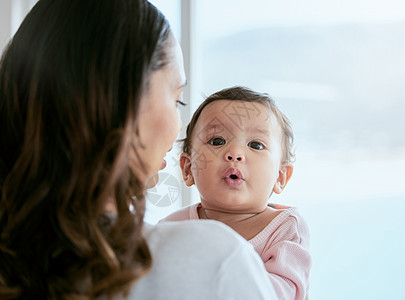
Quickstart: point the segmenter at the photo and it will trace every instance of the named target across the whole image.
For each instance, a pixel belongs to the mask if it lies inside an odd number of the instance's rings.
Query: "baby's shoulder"
[[[269,205],[269,209],[273,211],[274,215],[269,224],[253,239],[250,241],[254,244],[269,243],[273,244],[282,240],[299,241],[309,241],[309,229],[307,224],[304,218],[299,212],[298,208],[285,206],[275,205]]]
[[[277,216],[271,221],[273,229],[280,228],[284,228],[284,230],[288,229],[290,231],[296,231],[299,233],[306,235],[308,232],[308,226],[306,221],[302,215],[297,207],[291,207],[287,206],[275,205],[274,208],[269,207],[277,213]]]
[[[196,203],[198,204],[193,204],[180,209],[170,214],[166,217],[159,221],[159,223],[162,223],[168,221],[174,221],[189,220],[198,219],[197,206],[200,204]]]
[[[268,208],[272,211],[273,215],[272,219],[272,223],[280,224],[289,221],[297,223],[306,223],[303,217],[300,213],[298,208],[297,207],[287,206],[276,204],[270,203],[269,205],[268,203]]]

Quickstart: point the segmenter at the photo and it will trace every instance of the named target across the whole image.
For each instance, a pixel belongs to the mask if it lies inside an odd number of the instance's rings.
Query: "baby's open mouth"
[[[224,179],[225,183],[229,186],[233,188],[237,188],[238,187],[244,182],[244,178],[243,175],[239,169],[235,168],[229,168],[225,174]]]
[[[239,179],[242,180],[244,179],[242,174],[240,170],[236,168],[229,168],[224,175],[224,178],[226,178],[230,179],[235,180]]]

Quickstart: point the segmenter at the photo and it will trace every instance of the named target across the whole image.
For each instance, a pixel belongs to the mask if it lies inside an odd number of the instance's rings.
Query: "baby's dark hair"
[[[226,88],[214,93],[209,96],[202,102],[193,115],[192,118],[187,127],[186,137],[180,141],[183,142],[182,151],[186,153],[191,154],[192,145],[191,144],[192,134],[199,117],[204,108],[209,104],[215,101],[222,100],[230,100],[252,102],[260,103],[269,108],[276,118],[280,126],[282,133],[282,140],[283,162],[288,163],[293,163],[295,156],[293,149],[293,144],[294,138],[291,123],[284,113],[282,113],[276,105],[273,99],[266,93],[257,92],[245,87],[239,86],[233,86],[235,87]]]

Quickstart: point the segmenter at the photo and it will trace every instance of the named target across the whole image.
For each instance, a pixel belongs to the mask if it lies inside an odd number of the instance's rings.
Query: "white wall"
[[[0,46],[1,52],[8,42],[11,36],[11,9],[12,3],[11,5],[12,0],[1,0],[0,3]]]
[[[26,15],[38,0],[0,0],[0,48],[2,52],[7,44],[18,28]]]

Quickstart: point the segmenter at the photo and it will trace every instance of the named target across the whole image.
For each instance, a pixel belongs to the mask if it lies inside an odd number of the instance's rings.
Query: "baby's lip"
[[[243,175],[239,169],[235,168],[229,168],[226,172],[224,176],[225,178],[240,179],[244,180]]]

